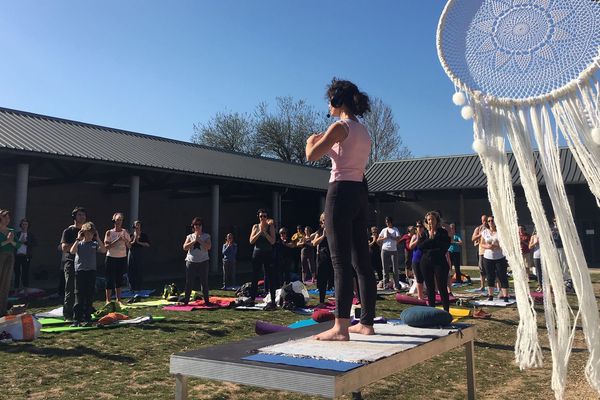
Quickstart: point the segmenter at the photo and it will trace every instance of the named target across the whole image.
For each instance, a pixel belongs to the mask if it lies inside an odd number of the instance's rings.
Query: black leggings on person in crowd
[[[483,261],[485,268],[488,286],[489,287],[495,287],[496,277],[500,283],[500,288],[508,288],[507,261],[505,257],[495,260],[491,260],[483,257]]]
[[[375,314],[376,288],[375,276],[370,260],[368,245],[366,238],[368,201],[366,182],[338,181],[329,184],[326,200],[325,211],[325,222],[334,273],[336,300],[336,317],[349,319],[353,296],[353,269],[356,271],[362,307],[360,323],[364,325],[372,326]]]
[[[329,251],[321,250],[317,257],[317,265],[318,263],[317,272],[317,287],[319,291],[319,299],[320,303],[325,303],[326,290],[334,286],[334,275],[332,263]]]
[[[186,261],[186,278],[184,303],[188,304],[191,294],[192,289],[196,287],[196,281],[199,277],[203,295],[203,299],[207,304],[209,301],[209,289],[208,282],[209,260],[201,262],[194,262]]]
[[[255,249],[253,253],[251,262],[252,266],[252,276],[251,299],[255,300],[257,293],[258,282],[262,274],[265,278],[265,291],[269,292],[271,296],[271,302],[275,304],[275,292],[279,285],[279,277],[277,271],[277,266],[272,261],[272,251],[263,251]]]
[[[436,301],[436,285],[439,292],[444,310],[449,311],[449,294],[447,290],[449,267],[446,263],[435,263],[423,262],[422,259],[420,266],[428,292],[428,302],[430,307],[435,307]]]
[[[542,274],[542,270],[541,259],[539,258],[533,258],[533,262],[535,267],[537,281],[539,286],[541,287],[543,282]]]
[[[415,280],[416,278],[417,283],[421,284],[424,283],[424,277],[422,269],[420,263],[420,261],[416,262],[412,262],[412,268],[414,276]]]
[[[458,282],[462,282],[461,269],[461,253],[459,252],[449,252],[452,265],[454,267],[455,271],[455,281]]]

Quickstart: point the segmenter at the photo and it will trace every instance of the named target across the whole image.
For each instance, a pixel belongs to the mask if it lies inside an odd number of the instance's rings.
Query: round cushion
[[[400,316],[403,321],[408,325],[412,327],[428,328],[429,327],[445,326],[450,324],[453,318],[447,311],[431,307],[423,306],[413,306],[403,311]]]
[[[320,323],[323,322],[329,321],[335,319],[335,314],[330,311],[326,309],[316,309],[313,313],[311,318],[315,321]]]

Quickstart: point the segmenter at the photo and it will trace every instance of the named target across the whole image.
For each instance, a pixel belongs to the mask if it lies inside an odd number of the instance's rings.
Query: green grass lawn
[[[146,325],[56,334],[42,334],[35,342],[0,345],[0,399],[166,399],[174,397],[174,380],[169,374],[169,358],[171,354],[255,336],[254,324],[257,319],[283,324],[289,324],[305,317],[283,310],[271,312],[242,312],[229,309],[211,311],[201,310],[190,312],[167,312],[157,308],[131,310],[131,316],[148,315],[165,316],[166,320]],[[478,399],[549,399],[554,397],[550,388],[551,360],[545,331],[542,306],[536,306],[545,363],[543,368],[522,371],[515,365],[513,348],[518,320],[516,307],[486,309],[493,314],[491,320],[463,319],[479,328],[476,345],[476,374]],[[466,395],[466,378],[464,353],[462,349],[456,349],[364,388],[363,396],[368,399],[464,399]],[[191,399],[307,399],[311,397],[220,382],[189,379],[189,394]],[[583,369],[587,355],[580,331],[578,331],[569,371],[569,382],[566,398],[579,399],[598,398],[583,378]],[[385,296],[377,305],[377,315],[395,319],[406,306],[397,303],[392,296]],[[56,302],[45,301],[32,304],[31,311],[45,310],[57,306]],[[210,295],[226,295],[231,293],[214,290]]]

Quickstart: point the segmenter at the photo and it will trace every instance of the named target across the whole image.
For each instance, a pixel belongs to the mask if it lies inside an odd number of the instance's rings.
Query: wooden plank
[[[335,390],[335,397],[340,396],[344,394],[356,391],[365,386],[424,361],[435,356],[460,346],[475,339],[476,331],[476,327],[469,327],[452,334],[404,351],[394,355],[350,371],[340,376],[336,377]]]
[[[176,374],[175,376],[176,382],[175,399],[178,400],[187,400],[188,398],[187,379],[189,379],[185,376],[181,374]]]
[[[474,353],[474,340],[472,340],[465,344],[464,345],[466,358],[467,380],[467,386],[468,390],[467,399],[470,400],[475,400],[476,396],[475,370]]]

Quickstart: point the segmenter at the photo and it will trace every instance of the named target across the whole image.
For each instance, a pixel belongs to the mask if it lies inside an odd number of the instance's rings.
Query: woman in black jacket
[[[430,307],[435,307],[436,284],[439,292],[444,310],[449,311],[449,294],[447,290],[447,279],[449,271],[449,267],[445,255],[448,249],[450,242],[450,238],[446,230],[441,227],[439,214],[434,211],[429,211],[425,217],[425,226],[427,230],[423,240],[417,245],[422,251],[422,256],[420,266],[423,273],[428,292],[428,302]]]

